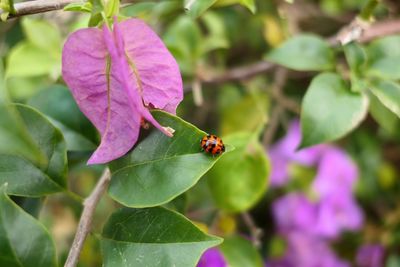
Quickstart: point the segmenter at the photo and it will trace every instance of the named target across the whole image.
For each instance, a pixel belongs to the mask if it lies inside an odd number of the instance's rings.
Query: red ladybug
[[[204,151],[213,155],[218,155],[222,154],[225,150],[225,147],[221,138],[217,137],[216,135],[212,135],[208,134],[209,135],[204,136],[201,141],[201,146]]]

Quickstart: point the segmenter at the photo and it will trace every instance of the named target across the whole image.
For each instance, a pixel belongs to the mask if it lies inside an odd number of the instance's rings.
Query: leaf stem
[[[74,239],[67,259],[64,267],[75,267],[78,262],[80,253],[83,247],[84,242],[90,230],[92,223],[94,213],[98,203],[106,190],[110,181],[111,177],[110,170],[106,168],[97,183],[94,189],[90,195],[86,198],[83,204],[84,206],[80,219],[76,234]]]
[[[243,220],[243,221],[249,229],[253,245],[257,248],[260,248],[261,244],[261,238],[263,234],[263,230],[256,225],[253,219],[249,213],[247,212],[243,212],[242,214],[241,212],[241,216]]]
[[[379,0],[369,0],[365,6],[362,9],[359,16],[362,19],[366,21],[369,21],[371,18],[375,9],[379,2]]]

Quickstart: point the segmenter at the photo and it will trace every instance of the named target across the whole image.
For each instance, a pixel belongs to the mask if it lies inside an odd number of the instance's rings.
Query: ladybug
[[[225,150],[225,147],[221,138],[217,137],[216,135],[212,135],[208,134],[201,139],[201,146],[204,151],[213,155],[218,155],[222,154]]]

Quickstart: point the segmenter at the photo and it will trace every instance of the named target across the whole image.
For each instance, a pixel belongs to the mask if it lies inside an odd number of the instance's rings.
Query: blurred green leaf
[[[385,79],[400,79],[400,36],[398,35],[396,36],[390,36],[379,39],[371,43],[367,50],[369,60],[368,65],[367,74],[370,76],[379,77]]]
[[[266,59],[291,69],[303,71],[315,71],[332,69],[334,66],[334,57],[333,52],[326,41],[314,35],[302,34],[304,35],[297,35],[291,38],[278,47],[272,50],[266,57]]]
[[[46,119],[39,113],[30,107],[22,105],[15,105],[22,118],[30,135],[48,160],[48,164],[44,166],[40,166],[17,155],[8,153],[4,153],[0,155],[0,184],[8,183],[7,192],[10,194],[24,196],[30,196],[34,197],[62,191],[67,187],[66,178],[67,167],[66,146],[61,132],[57,129]]]
[[[218,0],[184,0],[184,8],[187,13],[193,18],[196,18],[200,16],[216,2]]]
[[[388,267],[400,267],[400,256],[393,254],[388,257],[387,262],[385,266]]]
[[[394,82],[388,81],[379,81],[371,84],[371,92],[380,100],[382,104],[399,117],[400,117],[400,85]]]
[[[81,2],[79,3],[71,3],[66,6],[65,6],[63,10],[66,11],[84,12],[92,13],[92,4],[89,2]]]
[[[9,198],[5,193],[6,187],[3,185],[0,189],[0,265],[10,267],[33,267],[44,266],[48,267],[57,266],[56,253],[55,246],[48,231],[35,219],[24,211],[13,202]]]
[[[11,77],[7,79],[7,87],[11,100],[15,102],[20,102],[25,103],[29,98],[38,93],[38,92],[52,84],[53,82],[45,76],[41,75],[42,76],[26,77]]]
[[[133,4],[127,6],[123,6],[120,11],[122,15],[124,15],[130,17],[143,17],[146,15],[147,15],[152,12],[153,8],[157,5],[157,2],[148,1],[148,2]]]
[[[32,161],[37,164],[42,165],[46,163],[46,159],[39,149],[29,134],[21,118],[13,105],[10,105],[5,82],[3,78],[3,63],[0,59],[0,133],[0,153],[10,153],[16,155],[20,155]]]
[[[372,116],[379,124],[379,125],[391,134],[395,134],[397,129],[399,129],[400,123],[400,121],[396,114],[390,111],[387,107],[383,105],[379,99],[374,95],[370,93],[369,98],[370,101],[369,110]]]
[[[322,73],[314,77],[303,99],[302,106],[301,119],[302,135],[301,148],[307,147],[321,143],[335,140],[345,135],[358,126],[365,117],[368,107],[368,99],[365,95],[357,93],[352,93],[339,75],[332,73]]]
[[[223,19],[214,12],[208,12],[202,16],[202,20],[207,28],[208,35],[204,41],[203,48],[204,53],[217,49],[224,48],[228,48],[229,44],[224,23]]]
[[[243,131],[253,132],[259,130],[267,121],[268,99],[265,93],[257,93],[253,94],[248,94],[244,96],[240,97],[239,101],[232,103],[222,110],[221,131],[223,136],[234,132]],[[225,90],[229,90],[233,88],[228,88]]]
[[[196,22],[192,20],[186,16],[182,16],[173,22],[164,35],[163,39],[166,45],[171,52],[174,56],[179,64],[181,70],[183,74],[190,75],[196,71],[196,65],[199,59],[203,53],[203,41],[201,32],[199,27]]]
[[[102,236],[102,250],[105,267],[119,267],[128,264],[132,266],[158,266],[195,267],[201,255],[207,248],[218,245],[223,240],[217,237],[205,234],[192,223],[182,215],[164,208],[158,207],[145,209],[130,209],[126,208],[119,210],[113,214],[105,225]]]
[[[241,237],[237,236],[233,236],[225,238],[223,243],[219,247],[225,259],[230,267],[242,267],[247,266],[256,267],[260,267],[264,266],[263,260],[262,260],[261,256],[251,243],[251,242]]]
[[[37,48],[44,50],[49,53],[61,54],[61,44],[62,46],[60,31],[56,27],[44,20],[40,20],[32,19],[28,17],[24,17],[22,20],[22,27],[27,38],[28,42]]]
[[[269,169],[269,162],[265,151],[262,145],[256,139],[257,135],[253,133],[237,133],[224,137],[224,141],[234,146],[235,150],[225,155],[210,171],[207,176],[210,190],[216,202],[217,206],[224,210],[231,212],[238,212],[246,210],[252,207],[263,195],[267,188]]]
[[[104,1],[105,6],[104,10],[107,18],[111,18],[116,15],[118,15],[120,4],[120,0],[107,0],[109,1]]]
[[[28,101],[28,104],[48,116],[52,123],[61,130],[66,141],[68,150],[81,151],[86,151],[96,149],[97,133],[94,127],[82,113],[79,109],[68,88],[62,85],[54,85],[41,91]]]
[[[249,9],[253,14],[256,12],[256,2],[253,0],[218,0],[216,4],[214,5],[219,6],[224,6],[236,4],[240,4],[245,7]]]
[[[356,43],[353,42],[348,44],[343,47],[346,59],[351,71],[357,75],[361,75],[366,64],[367,58],[366,52],[364,48],[360,45]]]
[[[170,138],[159,131],[153,131],[128,154],[124,157],[113,162],[110,167],[112,172],[112,179],[109,189],[109,193],[111,197],[125,206],[134,207],[148,207],[160,205],[170,201],[196,184],[201,177],[210,169],[221,156],[215,157],[208,155],[201,151],[200,140],[206,133],[179,118],[158,110],[151,113],[160,124],[171,127],[175,130],[174,137]]]
[[[61,72],[61,56],[58,58],[53,56],[45,50],[37,47],[30,43],[25,42],[21,42],[10,51],[8,58],[6,73],[6,77],[29,77],[42,75],[49,74],[53,77],[58,77]]]

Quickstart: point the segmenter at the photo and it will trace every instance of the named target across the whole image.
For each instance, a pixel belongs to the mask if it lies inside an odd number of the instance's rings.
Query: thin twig
[[[274,83],[272,86],[271,95],[277,100],[277,104],[274,107],[271,112],[271,116],[269,120],[268,125],[264,133],[263,138],[263,143],[264,147],[268,147],[272,140],[277,130],[279,125],[279,121],[280,117],[283,112],[285,107],[282,104],[282,99],[286,99],[282,92],[288,76],[288,70],[282,68],[278,68],[275,72],[274,79]],[[296,110],[299,109],[296,105]]]
[[[22,16],[35,14],[58,10],[62,9],[69,4],[74,3],[83,3],[86,1],[78,0],[36,0],[34,1],[29,1],[17,3],[14,4],[15,12],[14,14],[10,14],[7,19],[15,18],[18,17]],[[4,12],[1,8],[0,10],[0,14],[4,13]]]
[[[253,244],[256,248],[260,248],[261,244],[261,239],[263,235],[263,230],[256,225],[253,219],[249,213],[247,212],[243,212],[242,214],[241,212],[241,216],[243,220],[243,221],[248,228],[250,232],[251,238]]]
[[[84,206],[80,219],[77,231],[74,238],[69,254],[64,267],[75,267],[78,262],[80,253],[83,247],[84,242],[90,230],[95,210],[99,201],[107,188],[111,178],[110,170],[106,168],[96,185],[94,189],[90,195],[86,198],[83,204]]]

